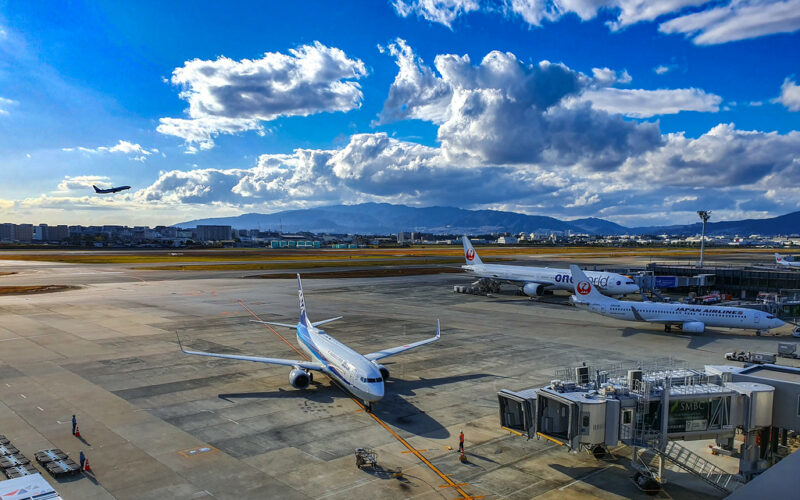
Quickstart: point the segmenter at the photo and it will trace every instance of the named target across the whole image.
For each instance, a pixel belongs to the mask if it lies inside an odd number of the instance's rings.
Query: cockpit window
[[[769,319],[774,319],[775,317],[771,315],[767,315],[766,318]]]

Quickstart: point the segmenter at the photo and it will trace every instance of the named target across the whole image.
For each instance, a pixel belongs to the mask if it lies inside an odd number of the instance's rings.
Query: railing
[[[743,484],[735,479],[735,475],[726,472],[709,461],[674,441],[668,441],[661,446],[657,450],[661,455],[679,467],[694,475],[714,487],[724,492],[730,493]]]

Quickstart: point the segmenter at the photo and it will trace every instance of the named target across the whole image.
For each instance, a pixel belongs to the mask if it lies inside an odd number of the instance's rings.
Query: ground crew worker
[[[77,424],[76,417],[73,413],[72,418],[72,434],[75,436]]]
[[[86,458],[84,452],[81,450],[79,454],[80,469],[83,470],[84,468]]]
[[[463,430],[460,430],[459,441],[459,452],[462,453],[464,452],[464,435]]]

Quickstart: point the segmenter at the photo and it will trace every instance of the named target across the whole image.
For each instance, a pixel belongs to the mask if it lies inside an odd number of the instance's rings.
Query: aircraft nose
[[[381,384],[373,386],[367,388],[366,395],[365,399],[370,402],[376,402],[382,399],[384,395],[384,386],[381,382]]]
[[[777,318],[776,318],[772,320],[773,325],[772,328],[777,328],[782,326],[786,324],[784,321]]]

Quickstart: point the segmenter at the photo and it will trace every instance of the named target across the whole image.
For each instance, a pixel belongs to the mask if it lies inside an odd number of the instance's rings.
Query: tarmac
[[[307,391],[291,388],[286,367],[188,356],[178,351],[176,332],[186,348],[296,359],[298,354],[254,318],[292,323],[298,319],[295,281],[240,279],[249,273],[143,271],[124,266],[0,261],[0,270],[18,273],[0,278],[3,285],[64,284],[82,288],[57,293],[0,297],[0,431],[29,458],[39,449],[57,447],[74,457],[83,449],[94,472],[61,481],[42,473],[66,499],[228,498],[333,499],[450,499],[462,496],[435,468],[467,495],[488,498],[649,498],[631,482],[630,449],[617,448],[611,461],[598,460],[586,453],[570,453],[550,441],[520,438],[500,428],[496,392],[503,388],[519,390],[549,383],[556,369],[588,360],[597,365],[672,357],[695,366],[725,363],[723,352],[739,349],[771,351],[786,337],[755,337],[751,332],[711,331],[701,335],[667,334],[660,327],[613,320],[569,307],[563,294],[532,301],[508,291],[493,297],[453,294],[453,285],[470,283],[469,276],[449,274],[392,278],[304,280],[306,302],[313,321],[341,315],[345,318],[325,326],[328,333],[363,354],[431,337],[438,317],[443,328],[441,341],[386,360],[391,374],[384,399],[374,407],[375,420],[321,373]],[[720,493],[684,472],[669,470],[663,498],[720,498]],[[354,456],[357,446],[376,450],[379,468],[357,469]],[[465,432],[467,461],[462,464],[456,451],[460,429]],[[76,414],[82,439],[71,435],[70,415]],[[278,332],[294,342],[291,329]]]

